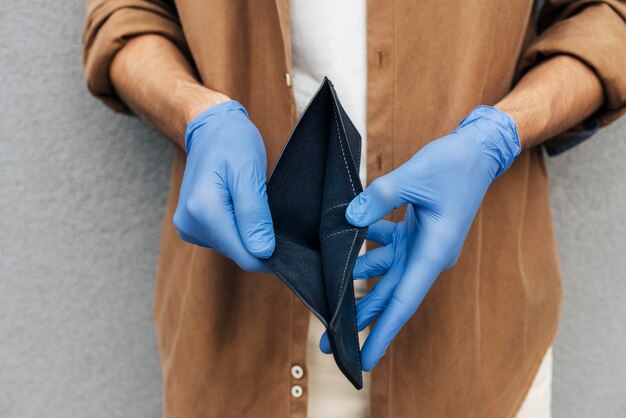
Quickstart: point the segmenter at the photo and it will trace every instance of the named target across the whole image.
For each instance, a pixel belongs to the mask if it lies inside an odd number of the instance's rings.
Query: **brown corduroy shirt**
[[[561,301],[561,281],[549,206],[548,184],[542,148],[526,151],[490,188],[468,236],[458,263],[438,279],[420,308],[396,338],[372,375],[371,406],[372,417],[511,417],[518,411],[539,365],[557,330]],[[428,142],[447,133],[477,104],[493,104],[506,94],[521,73],[542,59],[561,53],[576,57],[595,70],[605,89],[606,104],[598,114],[546,144],[549,153],[557,153],[587,137],[593,129],[620,116],[626,103],[626,6],[620,1],[548,1],[537,24],[532,0],[438,0],[434,1],[372,0],[368,1],[367,170],[370,181],[402,164]],[[299,379],[291,375],[291,366],[305,366],[305,348],[309,316],[305,307],[276,276],[246,273],[218,253],[180,241],[172,222],[186,157],[177,147],[164,223],[154,302],[154,314],[163,371],[165,416],[171,417],[305,417],[307,399],[307,372]],[[110,61],[130,37],[142,34],[160,34],[177,44],[195,65],[203,83],[243,103],[265,140],[271,169],[297,118],[290,78],[291,54],[288,0],[110,0],[87,0],[84,64],[89,89],[117,111],[127,110],[116,96],[108,75]],[[289,393],[295,383],[305,388],[299,399]]]

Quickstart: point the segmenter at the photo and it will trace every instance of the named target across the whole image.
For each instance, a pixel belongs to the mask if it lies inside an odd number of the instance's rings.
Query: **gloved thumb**
[[[352,225],[361,227],[368,226],[381,219],[391,211],[401,206],[407,202],[403,199],[399,189],[400,185],[398,173],[394,171],[373,181],[368,188],[353,199],[346,210],[346,218]]]
[[[231,193],[236,221],[241,239],[247,250],[257,258],[269,258],[275,249],[275,238],[270,210],[267,198],[264,172],[261,168],[255,167],[251,164],[246,164],[238,167],[236,186],[231,189]]]

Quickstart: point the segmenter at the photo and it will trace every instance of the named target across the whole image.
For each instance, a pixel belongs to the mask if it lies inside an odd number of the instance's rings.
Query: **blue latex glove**
[[[452,267],[457,260],[473,220],[490,184],[509,167],[520,152],[520,142],[514,121],[505,113],[492,107],[478,106],[463,120],[455,131],[428,144],[407,162],[397,169],[379,178],[351,202],[346,211],[346,219],[355,226],[370,226],[366,238],[384,245],[359,257],[354,269],[354,279],[361,279],[384,275],[372,291],[357,303],[357,319],[359,331],[368,326],[374,319],[378,319],[362,349],[362,366],[367,372],[375,366],[404,324],[410,319],[441,272]],[[394,209],[408,203],[405,220],[398,224],[380,219]],[[328,354],[331,349],[324,335],[319,347]]]
[[[185,141],[188,155],[177,208],[174,217],[174,223],[182,239],[193,244],[214,249],[234,261],[245,271],[269,271],[259,259],[269,257],[275,249],[275,240],[266,192],[266,154],[262,138],[258,130],[250,120],[243,106],[235,101],[227,101],[209,108],[192,120],[187,127]]]

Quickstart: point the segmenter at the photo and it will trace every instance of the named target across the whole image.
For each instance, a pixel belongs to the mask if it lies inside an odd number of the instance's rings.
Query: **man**
[[[547,179],[541,143],[553,155],[566,150],[622,114],[626,104],[626,3],[618,1],[549,1],[541,10],[529,0],[393,2],[274,0],[211,1],[191,0],[88,0],[84,63],[89,89],[116,111],[132,111],[177,143],[164,224],[154,310],[164,381],[164,410],[167,417],[307,417],[469,417],[549,416],[550,347],[557,329],[561,298],[561,282],[550,216]],[[367,145],[362,173],[370,185],[345,208],[346,219],[355,226],[369,226],[368,239],[381,245],[358,258],[354,279],[383,276],[358,303],[358,327],[370,333],[361,351],[364,371],[374,370],[363,391],[348,391],[338,373],[316,348],[321,330],[302,305],[277,278],[269,276],[260,259],[271,256],[275,243],[265,190],[266,169],[273,166],[299,114],[324,74],[330,77]],[[319,348],[330,351],[324,337]]]

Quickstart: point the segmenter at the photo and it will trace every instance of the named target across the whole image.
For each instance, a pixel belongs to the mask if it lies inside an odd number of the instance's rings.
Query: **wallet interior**
[[[276,238],[276,250],[264,263],[279,276],[320,320],[327,329],[335,361],[342,372],[358,390],[362,387],[362,379],[352,272],[357,256],[365,238],[367,228],[358,228],[349,224],[344,215],[349,202],[362,191],[358,168],[361,155],[361,137],[341,106],[331,81],[325,78],[295,127],[268,181],[267,188],[269,202]]]

